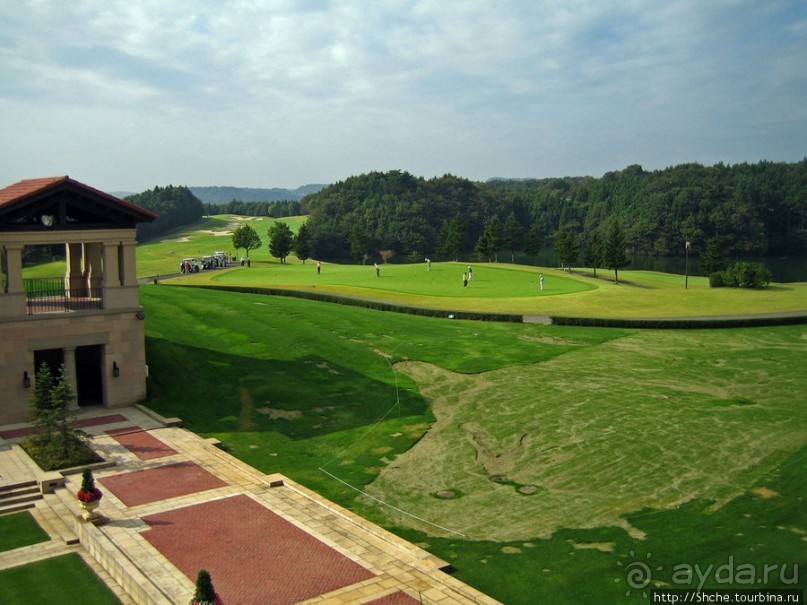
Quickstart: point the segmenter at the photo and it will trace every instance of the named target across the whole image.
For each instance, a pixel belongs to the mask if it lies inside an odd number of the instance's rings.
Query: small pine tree
[[[44,470],[50,470],[97,461],[98,457],[88,445],[88,439],[85,433],[72,427],[73,416],[71,405],[76,398],[66,375],[64,364],[60,368],[59,375],[54,377],[47,364],[43,363],[36,375],[36,387],[32,398],[30,419],[33,427],[30,437],[23,441],[22,446]]]
[[[195,595],[191,601],[191,605],[215,605],[220,602],[215,591],[210,574],[207,570],[199,570],[197,577]]]

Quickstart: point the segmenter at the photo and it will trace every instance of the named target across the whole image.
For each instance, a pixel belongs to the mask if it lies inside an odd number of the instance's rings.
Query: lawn
[[[683,276],[644,271],[620,271],[620,284],[613,284],[613,272],[599,269],[596,278],[590,270],[577,269],[569,273],[554,268],[502,263],[472,263],[474,277],[466,289],[462,287],[462,277],[469,263],[433,262],[429,272],[425,263],[393,263],[380,265],[380,277],[376,277],[373,265],[323,263],[321,274],[317,275],[313,259],[304,264],[291,255],[283,265],[269,254],[267,230],[275,220],[282,220],[296,230],[306,217],[272,218],[214,215],[161,238],[140,244],[137,249],[138,276],[175,274],[182,258],[206,256],[217,250],[243,254],[232,249],[232,230],[243,223],[252,225],[263,241],[261,248],[250,252],[251,268],[234,267],[174,278],[176,282],[188,285],[207,284],[226,286],[262,286],[309,292],[313,291],[453,311],[592,317],[688,317],[800,312],[807,310],[807,283],[773,284],[762,290],[711,289],[705,277],[690,276],[685,290]],[[65,264],[57,262],[25,268],[25,277],[50,277],[64,275]],[[540,274],[545,276],[544,291],[539,290]]]
[[[234,256],[243,254],[243,250],[234,250],[232,242],[232,233],[239,225],[248,224],[253,227],[264,244],[260,249],[251,251],[249,256],[254,260],[269,259],[267,230],[275,220],[287,222],[294,232],[306,217],[291,217],[282,219],[274,219],[267,217],[251,217],[232,215],[213,215],[193,224],[184,226],[180,230],[140,244],[137,250],[137,270],[139,276],[149,276],[170,274],[179,272],[179,263],[184,258],[199,258],[210,255],[219,250],[232,253]]]
[[[176,279],[185,284],[211,283],[219,285],[264,286],[294,290],[323,292],[456,311],[595,317],[691,317],[807,311],[807,283],[772,284],[763,290],[710,289],[706,277],[689,276],[686,289],[684,276],[645,271],[620,270],[620,284],[613,284],[613,271],[599,269],[596,278],[590,269],[576,269],[570,273],[555,268],[501,263],[472,262],[474,277],[467,288],[462,288],[462,277],[469,263],[433,262],[429,272],[425,263],[408,263],[399,258],[393,263],[380,265],[380,277],[376,277],[373,265],[323,263],[321,273],[317,275],[314,260],[302,263],[292,254],[284,264],[269,254],[267,231],[274,219],[217,214],[163,238],[138,245],[138,274],[142,276],[174,273],[182,257],[206,255],[215,250],[231,251],[231,232],[238,224],[249,223],[257,230],[265,245],[250,252],[251,267],[211,271]],[[280,218],[296,230],[306,217]],[[539,290],[539,277],[545,275],[544,290]]]
[[[55,603],[105,605],[119,605],[120,601],[81,558],[76,552],[0,571],[0,603],[23,603],[27,605],[51,605]]]
[[[507,603],[622,602],[627,589],[625,569],[633,558],[649,554],[665,569],[655,576],[669,585],[674,564],[725,564],[727,556],[760,568],[765,563],[805,564],[807,517],[804,506],[807,434],[805,412],[807,345],[803,326],[711,331],[655,331],[569,328],[530,324],[505,324],[418,317],[301,300],[151,285],[142,288],[150,369],[150,405],[165,414],[181,416],[193,431],[220,438],[233,454],[265,472],[281,472],[409,538],[454,564],[460,578]],[[399,515],[332,480],[330,473],[430,523]],[[569,299],[589,293],[581,292],[548,298]]]
[[[0,516],[0,552],[14,549],[50,540],[48,535],[38,524],[32,515],[27,511],[23,511],[15,513]]]

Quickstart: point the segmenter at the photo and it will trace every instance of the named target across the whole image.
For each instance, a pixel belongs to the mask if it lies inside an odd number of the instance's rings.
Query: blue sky
[[[636,163],[650,170],[687,162],[799,161],[807,155],[807,3],[802,0],[565,0],[427,1],[379,0],[298,1],[0,0],[0,135],[5,149],[0,167],[0,187],[27,178],[65,174],[106,191],[138,191],[165,184],[285,187],[334,182],[367,171],[401,169],[426,177],[450,173],[476,180],[500,177],[596,176]]]

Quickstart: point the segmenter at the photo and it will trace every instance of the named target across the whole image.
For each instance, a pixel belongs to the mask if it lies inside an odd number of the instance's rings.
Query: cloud
[[[229,183],[247,186],[295,186],[305,182],[338,180],[367,170],[400,168],[428,176],[450,172],[471,178],[603,173],[633,162],[656,168],[683,161],[799,160],[805,136],[805,8],[796,0],[754,3],[735,0],[647,2],[578,0],[562,3],[538,0],[450,3],[433,0],[214,2],[79,0],[70,3],[28,2],[0,4],[0,105],[4,110],[5,141],[21,150],[0,172],[5,182],[38,175],[60,162],[94,185],[120,189],[153,186],[159,178],[196,185]]]

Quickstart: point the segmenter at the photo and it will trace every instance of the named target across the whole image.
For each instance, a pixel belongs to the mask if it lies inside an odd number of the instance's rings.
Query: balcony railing
[[[102,308],[102,292],[100,287],[67,288],[65,278],[56,278],[39,278],[23,280],[26,297],[27,314],[51,313],[68,312]]]

